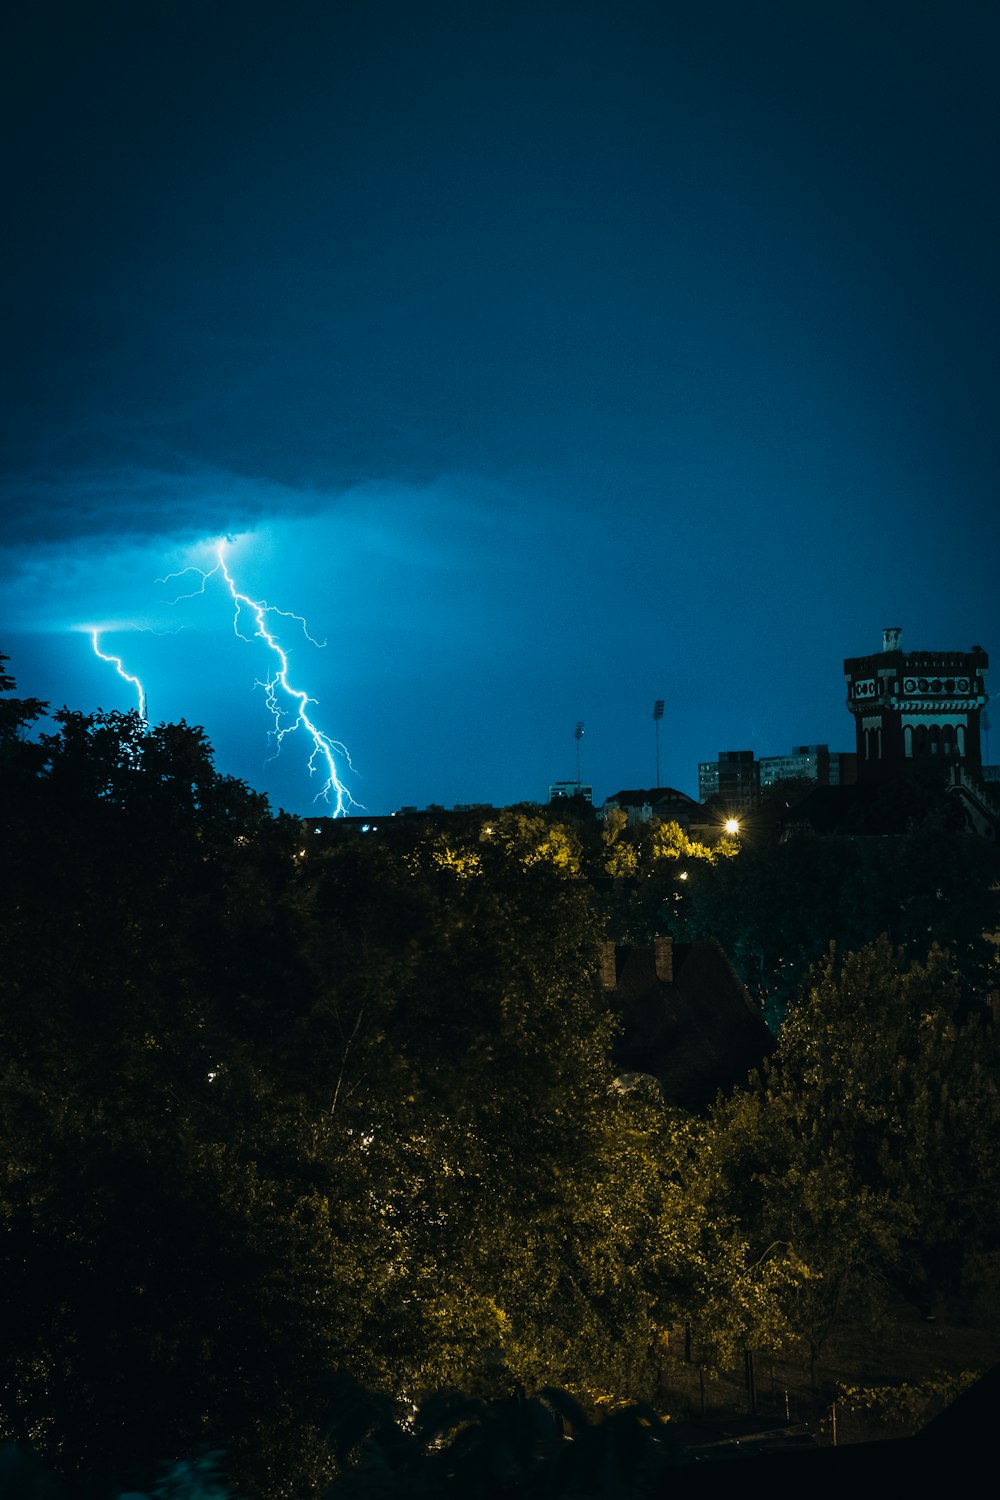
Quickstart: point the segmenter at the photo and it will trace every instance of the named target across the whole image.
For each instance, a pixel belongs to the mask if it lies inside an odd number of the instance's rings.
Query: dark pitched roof
[[[668,801],[673,803],[695,807],[701,805],[687,794],[670,787],[656,787],[645,789],[621,789],[605,799],[606,803],[616,802],[620,804],[630,805],[655,804],[661,801]]]
[[[718,942],[713,939],[673,946],[673,980],[669,983],[657,978],[653,948],[633,947],[616,949],[617,982],[611,998],[618,1003],[623,1028],[613,1055],[619,1069],[650,1074],[657,1078],[669,1103],[697,1112],[708,1107],[721,1089],[725,1092],[743,1083],[773,1050],[774,1039]]]

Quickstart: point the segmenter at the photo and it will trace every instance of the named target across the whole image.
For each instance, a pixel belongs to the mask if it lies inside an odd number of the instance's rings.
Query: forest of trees
[[[0,657],[0,802],[4,850],[0,940],[0,1441],[26,1445],[87,1500],[146,1487],[160,1462],[220,1448],[236,1492],[264,1500],[319,1495],[336,1471],[338,1405],[360,1388],[404,1410],[443,1389],[491,1399],[558,1387],[593,1415],[643,1400],[667,1412],[666,1331],[681,1328],[707,1363],[732,1363],[746,1350],[800,1346],[813,1360],[838,1322],[885,1317],[900,1296],[990,1323],[1000,1259],[1000,1069],[991,1008],[994,851],[930,820],[896,843],[803,839],[753,850],[692,845],[675,826],[631,832],[527,806],[438,827],[407,819],[309,848],[301,824],[216,768],[204,732],[183,723],[148,727],[136,714],[82,714],[20,699]],[[615,1014],[596,972],[601,938],[645,941],[654,931],[717,936],[781,1030],[768,1068],[700,1117],[610,1086]]]

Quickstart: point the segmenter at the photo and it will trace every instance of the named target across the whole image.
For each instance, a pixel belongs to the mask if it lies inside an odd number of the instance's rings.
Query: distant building
[[[822,786],[848,784],[856,779],[856,758],[853,752],[831,752],[827,744],[796,745],[788,755],[761,757],[758,761],[751,750],[720,751],[718,761],[699,763],[699,796],[702,803],[716,798],[727,810],[737,814],[753,809],[762,790],[786,780],[807,780]]]
[[[822,786],[848,784],[856,778],[856,756],[852,753],[831,752],[827,744],[794,746],[789,756],[762,757],[759,761],[759,782],[762,789],[784,780],[808,780]]]
[[[574,798],[582,798],[589,804],[593,804],[593,788],[578,781],[560,781],[549,786],[549,803]]]
[[[648,789],[622,789],[609,796],[602,805],[599,816],[606,817],[609,811],[620,810],[626,812],[629,827],[650,822],[654,818],[664,822],[671,821],[678,823],[689,834],[692,822],[697,823],[703,818],[699,803],[684,793],[668,786]]]
[[[883,630],[883,651],[843,661],[848,693],[846,706],[856,722],[856,785],[819,787],[793,809],[786,826],[786,837],[807,828],[817,833],[838,833],[853,836],[882,836],[904,833],[914,820],[936,810],[946,812],[955,826],[995,842],[1000,840],[1000,816],[986,793],[994,768],[982,766],[980,735],[983,711],[989,699],[984,687],[989,657],[979,645],[967,651],[902,651],[898,626]]]
[[[960,770],[978,781],[982,779],[980,733],[982,712],[988,701],[985,684],[989,656],[977,645],[966,651],[902,651],[899,626],[883,630],[882,652],[844,660],[848,708],[855,720],[859,782],[892,780],[902,769],[940,768],[956,781]]]
[[[753,806],[758,798],[760,787],[759,765],[752,750],[729,750],[720,752],[717,761],[699,764],[699,796],[701,803],[717,797],[734,813],[744,811]]]

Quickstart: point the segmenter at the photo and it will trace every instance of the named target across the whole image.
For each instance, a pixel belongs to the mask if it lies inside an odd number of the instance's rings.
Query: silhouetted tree
[[[879,1316],[893,1293],[903,1290],[926,1310],[935,1297],[960,1293],[967,1258],[998,1244],[1000,1181],[994,1146],[1000,1127],[1000,1055],[990,1014],[968,1003],[947,954],[934,947],[923,963],[913,962],[883,938],[841,959],[833,950],[813,972],[780,1030],[776,1055],[756,1086],[719,1105],[714,1117],[715,1146],[723,1171],[720,1204],[735,1215],[757,1245],[785,1241],[808,1272],[788,1306],[793,1324],[816,1351],[838,1320]]]
[[[764,1004],[769,1023],[776,1029],[812,964],[820,960],[832,940],[844,949],[861,947],[886,932],[891,942],[919,959],[933,942],[949,949],[966,982],[982,991],[996,973],[996,949],[983,935],[997,927],[996,879],[1000,871],[997,850],[983,839],[954,829],[940,808],[902,834],[886,837],[820,836],[806,833],[772,847],[743,849],[735,859],[698,869],[685,894],[683,936],[717,936],[750,989]]]

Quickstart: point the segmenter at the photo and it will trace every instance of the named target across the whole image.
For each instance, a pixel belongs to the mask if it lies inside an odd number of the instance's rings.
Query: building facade
[[[889,780],[903,769],[940,768],[956,779],[963,774],[982,781],[980,738],[982,713],[989,699],[985,689],[988,655],[979,645],[967,651],[902,651],[900,627],[885,628],[881,653],[844,660],[848,708],[855,722],[859,782]]]
[[[699,800],[703,802],[718,796],[733,813],[742,812],[753,806],[757,800],[760,788],[760,767],[752,750],[731,750],[720,752],[717,762],[699,763]]]
[[[759,762],[760,785],[762,789],[784,780],[798,779],[812,781],[819,785],[834,785],[847,784],[853,781],[856,761],[854,753],[831,752],[827,744],[794,746],[789,756],[762,757]]]
[[[550,785],[548,799],[550,803],[579,797],[592,805],[593,799],[593,789],[591,785],[584,784],[578,781],[562,781]]]

